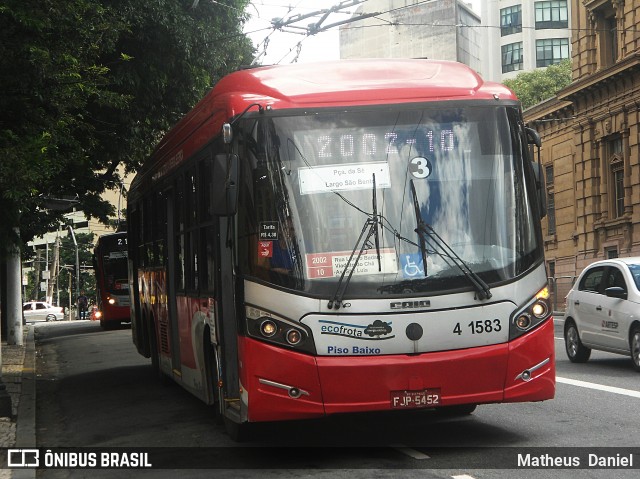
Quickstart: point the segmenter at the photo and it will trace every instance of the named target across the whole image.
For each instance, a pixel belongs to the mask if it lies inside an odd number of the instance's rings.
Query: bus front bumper
[[[426,353],[413,355],[315,357],[283,349],[245,337],[239,339],[241,363],[240,378],[248,421],[275,421],[321,417],[328,414],[389,410],[397,407],[399,395],[406,391],[439,391],[439,406],[508,402],[540,401],[553,398],[555,393],[555,369],[553,319],[549,318],[546,322],[527,334],[508,343],[458,350]]]

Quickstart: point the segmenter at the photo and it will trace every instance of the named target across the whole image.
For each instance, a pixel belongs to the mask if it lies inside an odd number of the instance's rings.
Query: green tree
[[[119,166],[126,172],[135,171],[166,130],[192,107],[221,76],[251,61],[253,52],[250,41],[241,32],[247,0],[153,0],[4,0],[0,5],[0,193],[0,256],[11,242],[21,244],[55,227],[63,213],[51,208],[49,198],[71,197],[79,199],[79,207],[89,216],[106,222],[113,209],[100,195],[107,189],[120,188]],[[14,227],[19,227],[21,239],[14,236]]]
[[[571,83],[571,64],[570,60],[564,60],[557,64],[548,66],[544,69],[538,69],[528,72],[521,73],[514,78],[503,82],[508,87],[512,89],[520,100],[524,110],[547,99],[552,98],[557,92]]]

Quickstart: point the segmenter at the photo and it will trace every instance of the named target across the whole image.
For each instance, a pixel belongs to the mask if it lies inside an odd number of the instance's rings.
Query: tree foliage
[[[571,83],[571,64],[570,60],[564,60],[557,64],[548,66],[544,69],[538,69],[528,72],[521,73],[514,78],[503,82],[508,87],[512,89],[520,100],[524,110],[547,99],[552,98],[557,92]]]
[[[253,53],[250,40],[241,33],[246,0],[82,0],[4,0],[0,5],[0,125],[0,245],[5,246],[19,240],[12,236],[15,227],[19,227],[23,243],[48,230],[59,221],[62,212],[50,209],[48,198],[70,197],[79,199],[78,207],[88,215],[106,222],[113,208],[99,197],[105,190],[120,188],[121,173],[135,171],[165,131],[190,109],[221,76],[250,61]]]

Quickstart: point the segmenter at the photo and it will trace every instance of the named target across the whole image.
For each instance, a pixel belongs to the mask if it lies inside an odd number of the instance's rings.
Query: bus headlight
[[[288,343],[295,346],[297,344],[301,342],[302,338],[302,334],[296,329],[292,329],[288,331],[286,335],[286,339]]]
[[[115,305],[117,302],[116,298],[112,297],[109,297],[108,299],[108,303],[111,305]]]
[[[527,302],[525,306],[512,315],[510,322],[510,341],[533,329],[547,319],[550,315],[551,310],[550,303],[550,295],[548,287],[544,287],[532,298]]]
[[[252,338],[298,351],[315,354],[315,347],[311,331],[303,324],[286,319],[253,307],[246,307],[246,333]]]
[[[268,319],[263,321],[260,327],[260,330],[262,334],[265,338],[269,338],[275,335],[278,331],[278,329],[275,323],[271,320],[268,320]]]

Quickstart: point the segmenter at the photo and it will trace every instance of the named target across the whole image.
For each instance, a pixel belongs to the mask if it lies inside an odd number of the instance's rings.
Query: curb
[[[36,448],[36,433],[35,429],[36,411],[36,377],[35,370],[36,366],[35,357],[35,336],[34,332],[35,328],[32,324],[29,328],[26,339],[24,361],[22,371],[20,399],[18,405],[16,429],[16,448]],[[34,479],[36,476],[36,469],[11,469],[11,479]]]

